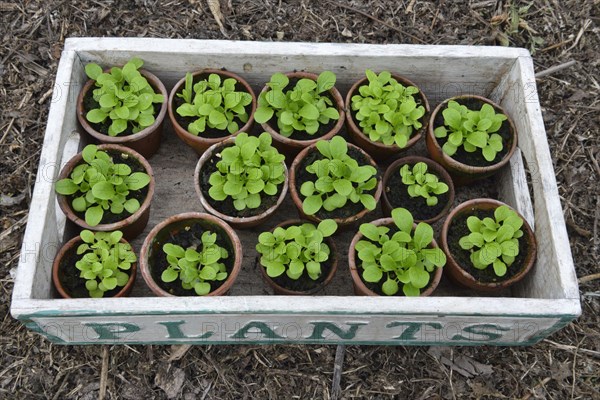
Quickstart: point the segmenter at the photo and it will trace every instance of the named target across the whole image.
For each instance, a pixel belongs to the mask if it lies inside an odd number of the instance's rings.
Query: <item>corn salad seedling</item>
[[[237,81],[232,78],[223,79],[217,74],[209,74],[208,79],[204,79],[194,84],[192,74],[188,72],[185,78],[185,87],[177,96],[184,99],[184,103],[177,108],[176,112],[182,117],[190,117],[196,119],[188,125],[187,130],[191,133],[198,136],[208,128],[226,131],[232,134],[239,130],[239,122],[245,124],[249,118],[245,107],[252,103],[252,96],[244,91],[236,92],[235,88]]]
[[[272,137],[264,131],[258,138],[242,132],[235,139],[234,145],[224,148],[219,155],[221,159],[217,164],[217,171],[213,172],[209,178],[210,187],[208,194],[213,200],[222,201],[229,197],[233,198],[233,204],[236,210],[241,211],[247,208],[256,210],[261,204],[262,200],[261,196],[273,196],[277,194],[278,188],[285,180],[286,176],[283,162],[285,157],[281,154],[271,145]]]
[[[447,184],[439,181],[439,178],[435,174],[427,173],[428,167],[426,163],[422,162],[418,162],[411,169],[409,165],[404,165],[399,172],[402,178],[402,182],[407,186],[407,190],[409,195],[414,198],[419,196],[425,198],[427,206],[434,206],[438,204],[438,200],[437,196],[442,194],[448,192],[449,188]]]
[[[130,127],[134,134],[152,125],[155,121],[153,103],[164,103],[164,95],[156,93],[145,77],[138,71],[144,63],[140,58],[133,58],[122,67],[112,67],[109,73],[104,73],[102,69],[98,64],[92,63],[86,65],[85,70],[87,76],[95,81],[96,87],[93,91],[93,98],[100,107],[87,111],[86,116],[87,121],[96,124],[102,123],[108,118],[112,121],[107,132],[109,136],[117,136]]]
[[[286,75],[279,73],[274,74],[266,85],[270,88],[258,96],[258,107],[255,114],[255,120],[259,123],[267,123],[275,114],[280,134],[286,137],[290,137],[294,131],[303,131],[310,135],[315,135],[321,125],[326,125],[332,120],[337,120],[341,117],[332,100],[323,93],[334,87],[336,80],[335,74],[329,71],[323,71],[316,81],[305,78],[300,79],[292,89],[284,90],[289,85],[289,79]]]
[[[494,218],[488,217],[481,219],[475,216],[469,216],[467,219],[467,227],[471,233],[461,238],[458,244],[465,250],[470,251],[470,259],[474,267],[483,271],[491,265],[496,276],[501,277],[505,275],[508,267],[512,265],[519,253],[519,238],[523,236],[523,232],[521,228],[523,225],[523,220],[517,213],[506,206],[500,206],[494,210]]]
[[[182,288],[188,290],[193,289],[197,295],[205,295],[211,292],[211,282],[224,280],[228,278],[228,273],[225,264],[221,261],[229,257],[227,250],[216,243],[217,239],[217,234],[210,231],[205,231],[201,237],[199,246],[192,246],[185,249],[178,245],[170,243],[165,243],[162,247],[169,265],[161,274],[161,281],[168,283],[180,279]]]
[[[430,275],[437,268],[443,267],[446,263],[446,255],[438,248],[428,248],[433,240],[433,230],[429,224],[420,222],[413,231],[413,218],[410,212],[402,207],[392,210],[392,216],[394,223],[398,229],[391,237],[388,233],[391,229],[387,226],[378,226],[368,223],[362,224],[359,229],[365,239],[358,241],[355,248],[362,263],[362,278],[368,283],[378,283],[385,279],[381,287],[384,295],[395,295],[399,290],[401,284],[403,292],[406,296],[418,296],[430,281]]]
[[[137,191],[147,186],[150,182],[150,176],[143,172],[133,172],[129,166],[123,163],[115,164],[109,153],[97,149],[96,145],[89,144],[83,149],[82,154],[84,162],[73,169],[69,178],[62,179],[56,182],[55,191],[62,195],[74,195],[71,205],[75,212],[85,212],[85,221],[91,227],[96,226],[102,221],[105,211],[109,211],[113,214],[119,215],[125,212],[132,214],[136,212],[141,206],[138,200],[130,196],[132,191]],[[123,153],[122,158],[131,157]]]
[[[396,145],[401,148],[406,147],[407,143],[414,131],[420,129],[423,125],[421,120],[425,114],[425,107],[416,103],[415,96],[419,93],[419,89],[413,86],[406,87],[393,78],[389,71],[383,71],[378,75],[367,68],[366,75],[369,83],[358,87],[359,94],[352,95],[352,110],[356,111],[356,117],[362,130],[371,141],[378,142],[388,145]]]
[[[371,165],[359,165],[357,161],[348,155],[348,144],[341,136],[336,136],[329,141],[320,140],[316,144],[317,149],[323,158],[315,161],[310,165],[306,167],[306,171],[316,176],[317,180],[304,182],[301,186],[300,191],[305,198],[302,205],[304,213],[308,215],[313,215],[323,208],[327,211],[331,211],[344,207],[348,201],[355,203],[360,202],[366,209],[371,210],[375,209],[376,203],[374,196],[368,193],[377,186],[376,168]]]
[[[137,258],[129,244],[120,242],[123,235],[121,231],[107,232],[98,232],[94,233],[88,230],[83,230],[80,234],[80,238],[85,242],[79,245],[76,251],[77,255],[81,256],[74,266],[81,272],[79,276],[85,280],[85,286],[92,298],[99,298],[103,297],[105,292],[112,290],[118,287],[122,287],[126,285],[129,279],[129,274],[125,271],[129,271],[133,263],[137,262]]]
[[[461,146],[470,154],[479,150],[487,162],[492,162],[496,157],[497,153],[501,151],[504,147],[502,137],[497,133],[501,127],[503,121],[507,120],[507,116],[501,113],[497,114],[492,106],[488,104],[483,104],[480,111],[471,110],[455,101],[448,101],[448,107],[442,112],[445,126],[437,127],[434,131],[435,138],[448,138],[442,149],[448,156],[453,156]]]
[[[331,219],[321,221],[317,227],[311,223],[289,226],[285,228],[278,227],[272,232],[264,232],[259,235],[259,242],[255,249],[261,254],[260,263],[266,269],[267,275],[273,278],[280,276],[285,272],[288,277],[293,280],[299,279],[305,271],[310,279],[317,280],[322,274],[321,265],[329,259],[331,250],[323,239],[334,234],[337,229],[337,223]]]

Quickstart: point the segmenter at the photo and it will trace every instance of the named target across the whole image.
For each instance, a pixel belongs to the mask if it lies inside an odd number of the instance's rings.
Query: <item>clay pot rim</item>
[[[85,220],[76,215],[68,201],[67,196],[56,193],[59,206],[68,219],[83,229],[87,229],[93,231],[109,231],[120,230],[127,226],[131,225],[141,217],[143,213],[149,209],[155,192],[155,180],[152,168],[148,162],[142,155],[131,148],[115,144],[101,144],[96,146],[98,150],[119,152],[126,153],[133,156],[144,168],[146,172],[150,177],[147,194],[139,209],[134,213],[126,218],[119,221],[107,224],[99,224],[93,227],[88,225]],[[58,176],[57,180],[68,178],[73,169],[83,161],[82,152],[79,152],[68,161],[63,168]]]
[[[382,178],[383,186],[385,187],[392,174],[400,169],[404,165],[408,164],[413,165],[419,162],[425,162],[428,166],[428,173],[429,169],[433,169],[433,173],[443,180],[442,181],[448,185],[449,189],[449,199],[444,208],[435,216],[426,220],[421,220],[415,219],[416,222],[422,222],[431,224],[437,221],[449,212],[453,204],[455,196],[455,190],[453,181],[449,173],[440,164],[429,158],[421,156],[406,156],[394,161],[386,170]],[[383,190],[382,199],[386,206],[391,210],[392,207],[385,190]]]
[[[355,82],[349,90],[345,100],[346,122],[350,130],[367,141],[373,146],[382,151],[391,151],[398,152],[406,150],[416,144],[425,134],[429,125],[430,107],[428,100],[421,88],[405,77],[391,72],[392,77],[405,86],[413,86],[419,89],[418,94],[425,109],[425,113],[422,118],[422,127],[412,134],[405,147],[401,148],[395,144],[390,145],[386,145],[380,142],[375,142],[370,139],[355,122],[351,109],[351,99],[355,92],[369,80],[366,76]]]
[[[164,85],[160,79],[150,72],[144,69],[138,70],[149,82],[153,88],[163,95],[164,100],[157,115],[153,124],[136,133],[125,136],[110,136],[95,130],[85,117],[86,110],[84,108],[83,101],[88,91],[92,88],[96,81],[92,79],[88,79],[78,96],[76,105],[77,111],[77,117],[80,124],[87,133],[100,142],[109,144],[126,145],[129,143],[144,139],[153,133],[162,123],[167,112],[167,105],[168,93]],[[110,72],[110,68],[106,68],[104,72]]]
[[[72,249],[84,241],[78,236],[76,236],[65,243],[60,249],[54,259],[52,267],[52,279],[54,286],[62,298],[67,299],[74,299],[67,292],[61,283],[59,277],[60,263],[65,255]],[[135,281],[137,270],[137,261],[132,264],[129,272],[129,278],[126,284],[122,287],[120,291],[113,296],[103,298],[108,298],[125,297],[130,292]],[[130,244],[132,250],[135,254],[135,250],[131,244],[126,239],[121,238],[120,243]],[[87,297],[85,298],[93,299],[92,297]]]
[[[509,205],[498,200],[487,198],[477,198],[468,200],[460,204],[450,212],[443,224],[440,236],[440,246],[446,254],[448,261],[448,265],[452,263],[457,266],[457,272],[474,287],[482,288],[480,290],[496,290],[506,288],[516,283],[524,278],[533,267],[536,261],[537,255],[537,244],[534,232],[525,218],[515,209]],[[511,210],[515,211],[523,221],[524,238],[528,241],[529,251],[525,258],[522,270],[509,279],[486,283],[480,282],[470,274],[460,265],[452,254],[448,242],[448,230],[454,218],[463,213],[468,213],[467,209],[472,207],[480,210],[482,205],[490,207],[485,209],[495,209],[503,205],[508,206]]]
[[[260,270],[263,278],[274,290],[277,295],[304,295],[309,296],[321,291],[328,285],[330,284],[336,272],[339,259],[337,252],[337,248],[334,241],[332,240],[332,236],[324,238],[330,248],[330,255],[333,254],[332,266],[324,281],[316,287],[307,291],[295,291],[282,286],[276,283],[271,277],[267,275],[266,270],[260,263],[260,254],[257,254],[256,260],[257,266]],[[298,219],[290,219],[283,221],[267,232],[272,232],[279,227],[285,227],[293,225],[298,225],[306,223],[314,223],[310,221],[297,218]]]
[[[251,111],[248,120],[240,129],[232,134],[216,138],[206,138],[199,135],[194,135],[185,128],[181,126],[177,120],[174,105],[175,96],[179,93],[181,87],[185,85],[185,76],[177,82],[169,94],[167,106],[169,118],[173,126],[175,132],[180,132],[191,141],[201,143],[208,143],[211,145],[236,136],[242,132],[249,132],[254,122],[254,116],[257,106],[257,98],[252,88],[245,79],[239,75],[229,71],[211,68],[206,68],[192,72],[193,79],[201,75],[207,75],[212,73],[220,75],[221,77],[232,78],[242,85],[247,93],[252,96]]]
[[[316,147],[316,143],[315,143],[303,149],[294,159],[290,168],[289,177],[289,188],[292,199],[299,212],[307,219],[313,222],[319,222],[323,220],[313,215],[305,215],[302,209],[302,201],[296,188],[296,172],[304,158],[312,151],[318,151]],[[365,216],[370,212],[375,211],[364,208],[359,213],[345,218],[324,218],[326,219],[334,219],[338,225],[338,229],[343,226],[349,225]],[[357,150],[367,158],[372,166],[376,168],[377,172],[376,177],[379,172],[378,166],[372,157],[366,152],[359,147],[351,143],[347,143],[348,147]],[[383,190],[382,178],[380,176],[374,194],[375,202],[378,203],[381,197]]]
[[[141,274],[144,280],[153,293],[158,296],[167,297],[184,297],[174,295],[162,289],[156,281],[152,278],[151,269],[148,258],[150,248],[158,233],[175,223],[187,220],[205,220],[220,227],[225,231],[234,250],[235,257],[232,269],[224,283],[218,288],[204,296],[188,296],[194,298],[194,297],[217,296],[224,295],[231,287],[237,278],[241,269],[242,260],[243,256],[242,251],[242,246],[239,238],[233,229],[227,223],[212,215],[206,213],[194,212],[186,212],[171,216],[163,220],[150,231],[143,242],[138,260],[139,260]]]
[[[345,121],[345,107],[343,98],[338,89],[334,86],[328,91],[333,99],[339,114],[339,118],[331,130],[323,135],[313,139],[303,140],[294,139],[281,135],[278,130],[270,125],[269,123],[273,118],[266,122],[261,124],[263,130],[271,134],[275,141],[296,149],[303,148],[313,144],[320,140],[326,140],[330,139],[340,131]],[[317,81],[318,75],[313,73],[301,71],[294,71],[292,72],[284,73],[289,79],[300,79],[305,78]],[[263,92],[267,92],[270,88],[265,85],[259,94],[259,97]]]
[[[352,240],[348,252],[348,263],[353,282],[360,290],[363,293],[369,296],[376,296],[384,298],[411,298],[403,294],[399,295],[387,296],[382,296],[369,289],[362,280],[359,273],[359,267],[357,266],[355,254],[355,247],[359,240],[363,239],[363,234],[359,231],[357,231]],[[436,267],[434,274],[430,273],[430,284],[426,288],[418,297],[422,297],[429,296],[436,289],[440,282],[444,267]],[[382,218],[369,222],[377,226],[386,225],[395,225],[393,220],[390,216],[386,218]],[[430,248],[440,248],[434,238],[430,244]],[[413,230],[418,225],[413,222]],[[401,293],[400,289],[398,293]]]
[[[284,201],[288,191],[289,183],[289,172],[284,160],[282,164],[284,168],[284,174],[285,178],[277,202],[271,207],[259,214],[248,217],[236,217],[224,214],[212,207],[205,196],[200,186],[200,175],[204,165],[215,153],[223,148],[228,147],[235,142],[236,137],[231,137],[209,147],[202,155],[199,159],[194,172],[194,184],[196,193],[200,200],[200,203],[207,212],[229,223],[236,225],[249,225],[260,222],[273,214]]]
[[[459,95],[447,99],[440,103],[431,114],[426,134],[430,139],[432,144],[440,154],[445,163],[450,167],[460,172],[467,173],[471,175],[490,173],[494,172],[500,169],[508,163],[515,152],[517,147],[518,135],[512,119],[508,113],[499,105],[490,99],[477,95]],[[474,166],[460,162],[444,153],[437,139],[434,134],[434,124],[437,114],[443,110],[449,101],[472,100],[474,99],[486,103],[494,107],[496,112],[501,111],[507,118],[506,122],[509,124],[509,132],[512,137],[512,143],[510,148],[503,158],[496,163],[486,166]]]

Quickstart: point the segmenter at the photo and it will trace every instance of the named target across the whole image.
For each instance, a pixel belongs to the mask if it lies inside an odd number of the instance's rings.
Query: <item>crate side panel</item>
[[[245,77],[256,90],[260,90],[273,73],[290,71],[295,69],[317,72],[331,70],[337,74],[340,89],[346,91],[351,83],[361,77],[367,68],[377,71],[386,69],[405,75],[419,85],[435,104],[446,98],[463,93],[488,94],[516,58],[497,53],[497,49],[481,47],[470,49],[464,46],[437,46],[433,49],[424,50],[418,46],[396,45],[355,45],[333,44],[234,42],[224,41],[217,44],[203,41],[187,41],[183,44],[169,42],[169,46],[134,46],[127,38],[118,44],[113,42],[116,51],[109,51],[111,44],[104,46],[98,45],[96,49],[86,48],[92,43],[88,42],[77,52],[84,62],[97,62],[105,66],[122,64],[135,55],[145,60],[145,67],[159,76],[171,88],[186,72],[208,67],[215,68],[226,68]],[[98,44],[106,42],[99,39]]]
[[[486,316],[392,315],[373,314],[368,316],[356,314],[338,315],[307,314],[301,315],[268,314],[256,315],[249,314],[199,315],[173,313],[161,316],[130,316],[35,318],[29,321],[36,324],[39,330],[55,341],[66,343],[99,344],[155,343],[160,344],[192,344],[307,343],[389,344],[396,345],[505,345],[532,344],[539,340],[545,332],[549,331],[561,320],[556,318],[529,318]]]
[[[556,181],[537,95],[537,90],[530,57],[521,57],[509,73],[492,94],[498,98],[501,104],[512,117],[518,132],[518,143],[530,173],[534,197],[535,231],[538,244],[538,253],[537,262],[533,272],[517,289],[519,294],[530,294],[540,298],[578,298],[578,291],[572,258],[558,194]]]
[[[53,91],[52,101],[34,189],[29,214],[27,226],[23,241],[13,296],[13,305],[23,299],[36,298],[48,298],[51,289],[50,278],[51,264],[58,246],[62,239],[62,229],[60,221],[56,219],[57,214],[53,184],[60,168],[62,155],[69,132],[75,129],[75,114],[68,111],[73,110],[78,90],[74,85],[82,70],[75,52],[63,50]]]

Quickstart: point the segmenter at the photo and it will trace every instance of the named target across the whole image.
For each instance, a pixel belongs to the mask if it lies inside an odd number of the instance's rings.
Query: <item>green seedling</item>
[[[455,101],[448,101],[448,107],[442,112],[445,126],[437,127],[434,131],[435,138],[448,138],[442,149],[448,156],[453,156],[461,145],[467,153],[473,153],[479,149],[482,153],[486,161],[491,162],[495,159],[498,152],[502,151],[504,146],[502,137],[496,133],[501,127],[503,121],[507,120],[506,115],[499,113],[497,114],[492,106],[488,104],[484,104],[479,111],[473,111]]]
[[[121,231],[105,232],[98,232],[94,233],[88,230],[82,230],[80,236],[84,243],[80,244],[76,251],[77,255],[81,256],[75,264],[76,268],[80,271],[80,277],[86,280],[85,286],[91,298],[99,298],[103,297],[105,292],[115,289],[117,287],[122,287],[126,285],[129,279],[129,274],[125,271],[129,271],[133,263],[137,262],[137,257],[128,243],[122,243],[121,239],[123,235]]]
[[[275,114],[280,134],[286,137],[290,137],[294,131],[302,131],[313,136],[318,130],[320,125],[328,124],[330,120],[338,120],[340,116],[331,99],[323,94],[335,86],[336,78],[335,73],[328,71],[323,71],[316,81],[304,78],[299,80],[293,89],[284,90],[290,82],[286,75],[279,73],[273,75],[267,85],[270,89],[260,94],[258,100],[258,107],[255,114],[255,120],[259,123],[267,123]]]
[[[227,250],[216,243],[217,239],[217,234],[210,231],[206,231],[202,234],[199,246],[192,246],[185,249],[178,245],[170,243],[165,243],[162,247],[169,265],[161,274],[161,281],[168,283],[180,279],[182,288],[188,290],[193,289],[197,295],[205,295],[211,292],[211,282],[224,280],[228,278],[228,273],[225,264],[220,261],[229,257]]]
[[[337,229],[337,222],[329,219],[320,222],[316,227],[310,223],[289,226],[286,228],[278,227],[272,232],[264,232],[259,235],[259,242],[255,249],[261,254],[260,263],[266,269],[267,275],[273,278],[280,276],[285,272],[288,277],[293,280],[299,279],[305,271],[310,279],[317,280],[322,274],[321,265],[329,259],[331,250],[323,239],[334,234]]]
[[[358,88],[359,93],[351,97],[352,110],[356,111],[356,117],[363,132],[372,141],[404,148],[414,131],[422,127],[421,120],[425,114],[425,107],[416,103],[415,96],[419,93],[419,89],[413,86],[406,87],[393,78],[388,71],[383,71],[378,75],[367,69],[366,74],[369,83]]]
[[[400,174],[402,178],[402,182],[408,187],[408,194],[412,197],[422,197],[425,199],[428,206],[434,206],[438,204],[437,194],[438,195],[448,192],[449,188],[444,182],[440,182],[438,176],[427,172],[428,168],[427,164],[423,162],[417,162],[411,170],[410,165],[404,165],[400,170]]]
[[[207,79],[202,80],[194,84],[192,74],[187,72],[185,80],[185,87],[177,96],[184,99],[185,103],[179,106],[176,111],[181,117],[190,117],[196,119],[188,125],[187,131],[197,136],[209,128],[228,132],[232,134],[239,130],[239,122],[245,124],[249,118],[245,107],[252,103],[252,96],[246,92],[235,92],[236,80],[232,78],[223,79],[217,74],[210,74]]]
[[[131,192],[140,190],[149,184],[150,176],[143,172],[133,172],[129,166],[123,163],[115,164],[108,153],[97,149],[96,145],[86,145],[82,152],[84,162],[73,169],[69,178],[62,179],[56,182],[55,191],[61,195],[74,196],[71,206],[75,212],[85,212],[85,222],[90,226],[97,226],[102,220],[106,210],[116,215],[126,212],[133,215],[141,206],[138,200],[131,196]],[[125,153],[121,157],[126,158],[133,157]]]
[[[362,263],[362,278],[368,283],[378,283],[383,281],[382,292],[387,295],[395,295],[399,290],[399,285],[402,284],[403,293],[407,296],[419,296],[422,289],[426,287],[430,280],[430,274],[434,272],[435,268],[442,268],[446,263],[446,255],[438,248],[430,248],[433,238],[433,230],[429,224],[419,223],[413,231],[413,218],[410,212],[402,207],[392,210],[392,216],[394,223],[398,230],[390,236],[390,228],[386,226],[378,226],[368,223],[362,224],[359,229],[366,239],[358,241],[355,248]]]
[[[93,91],[93,99],[98,103],[99,107],[88,111],[86,115],[87,121],[96,124],[102,123],[108,118],[112,121],[108,129],[108,136],[116,136],[126,131],[130,126],[132,133],[136,133],[152,125],[155,121],[153,103],[164,103],[164,95],[156,93],[145,77],[138,71],[144,63],[140,58],[133,58],[122,67],[124,68],[115,67],[111,68],[110,73],[104,73],[101,67],[94,63],[87,64],[85,68],[86,75],[91,79],[95,80],[96,87]]]
[[[221,159],[216,165],[218,170],[213,172],[209,178],[210,187],[208,193],[213,200],[222,201],[229,197],[233,198],[233,203],[236,210],[241,211],[247,208],[252,209],[258,208],[263,200],[261,196],[273,196],[277,194],[278,188],[285,180],[286,176],[283,162],[285,157],[281,154],[271,145],[272,137],[264,131],[258,138],[242,132],[235,139],[235,144],[225,148],[218,155]]]
[[[506,206],[500,206],[494,210],[494,218],[488,217],[481,219],[475,216],[469,216],[467,219],[467,227],[471,233],[463,237],[459,240],[459,244],[463,249],[471,252],[470,259],[474,267],[478,269],[483,270],[491,265],[496,276],[501,277],[505,275],[508,267],[512,265],[519,253],[519,238],[523,236],[522,228],[524,221],[517,213]]]
[[[320,140],[315,145],[323,158],[315,161],[310,165],[306,167],[306,171],[316,176],[317,180],[304,182],[299,190],[304,197],[303,210],[306,215],[313,215],[323,208],[327,211],[331,211],[344,207],[348,201],[355,203],[360,202],[367,210],[375,210],[376,204],[375,197],[367,192],[377,187],[376,168],[371,165],[365,165],[359,166],[357,161],[349,156],[347,142],[340,136],[336,136],[329,141]]]

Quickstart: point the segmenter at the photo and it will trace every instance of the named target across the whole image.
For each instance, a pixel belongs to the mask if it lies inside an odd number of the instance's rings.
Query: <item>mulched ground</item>
[[[330,398],[335,346],[197,346],[189,349],[164,346],[59,347],[26,330],[8,314],[14,273],[36,173],[56,69],[65,36],[151,36],[155,37],[377,43],[413,43],[490,45],[501,44],[532,49],[537,72],[575,59],[575,65],[539,79],[537,85],[580,283],[583,317],[539,344],[528,348],[422,348],[347,346],[341,385],[341,398],[406,398],[417,399],[542,398],[547,399],[600,398],[600,301],[600,280],[597,274],[600,261],[598,225],[600,214],[600,141],[598,133],[600,110],[600,35],[599,0],[548,0],[532,2],[480,0],[451,2],[414,0],[330,1],[221,0],[221,9],[224,18],[221,30],[204,0],[162,2],[150,0],[51,2],[33,1],[0,2],[0,242],[0,309],[5,316],[0,323],[0,398],[98,399],[103,356],[108,374],[105,399],[169,398],[201,399],[280,398]]]

